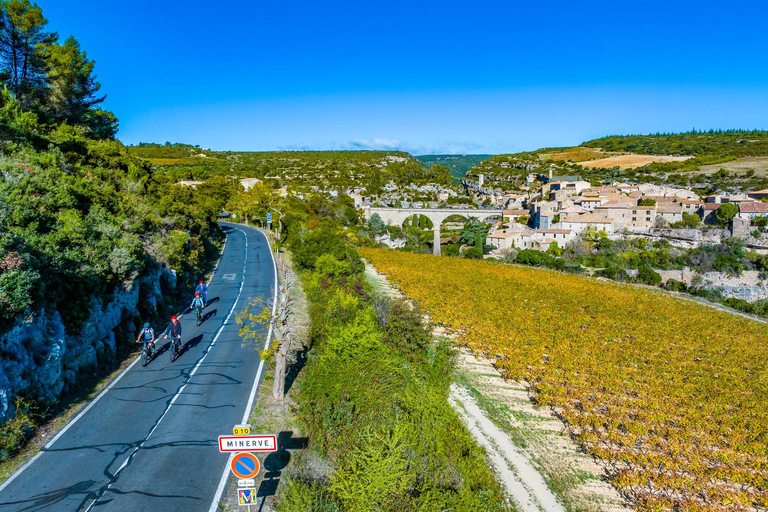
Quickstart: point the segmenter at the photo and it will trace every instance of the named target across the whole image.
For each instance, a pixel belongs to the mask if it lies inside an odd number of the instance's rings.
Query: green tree
[[[382,219],[378,213],[374,213],[369,220],[368,224],[370,230],[374,233],[378,235],[382,234],[386,230],[386,226]]]
[[[27,0],[3,0],[0,4],[0,57],[2,61],[3,79],[24,107],[29,107],[34,99],[39,100],[46,83],[47,77],[44,55],[46,47],[56,41],[57,35],[46,30],[48,21],[43,15],[42,10],[38,5]]]
[[[476,245],[478,240],[483,240],[480,244],[481,249],[487,235],[487,230],[484,224],[474,217],[470,217],[465,222],[460,237],[460,243],[473,246]]]
[[[638,206],[656,206],[656,204],[657,204],[655,199],[648,198],[644,198],[639,201]]]
[[[716,211],[716,216],[718,223],[722,224],[726,224],[738,213],[739,209],[737,205],[733,203],[723,203]]]
[[[699,228],[702,224],[701,218],[697,214],[683,213],[682,216],[682,223],[683,227],[690,228]]]
[[[46,47],[45,54],[45,59],[48,75],[48,85],[46,99],[45,111],[49,118],[55,122],[75,125],[80,124],[88,126],[93,132],[98,124],[95,120],[97,116],[89,115],[92,109],[103,102],[106,96],[96,96],[101,87],[94,74],[94,63],[81,48],[77,40],[70,36],[63,45],[53,44]]]

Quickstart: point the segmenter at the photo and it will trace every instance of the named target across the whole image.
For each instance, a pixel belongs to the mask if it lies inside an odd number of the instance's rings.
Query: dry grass
[[[673,156],[651,155],[642,155],[628,154],[626,155],[620,155],[599,159],[580,162],[580,166],[591,168],[605,168],[618,167],[621,169],[632,169],[644,166],[656,162],[670,162],[683,161],[692,158],[692,156]]]
[[[699,172],[706,174],[712,174],[723,168],[730,172],[734,172],[741,174],[754,169],[756,177],[764,177],[768,176],[768,155],[761,157],[748,157],[742,158],[729,162],[702,166]]]
[[[617,153],[602,152],[600,149],[584,147],[573,147],[550,153],[542,153],[540,156],[545,159],[560,161],[565,161],[569,160],[573,162],[579,162],[606,158],[616,154]]]

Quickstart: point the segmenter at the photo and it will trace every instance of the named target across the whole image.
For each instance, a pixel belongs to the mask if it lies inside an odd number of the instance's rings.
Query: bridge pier
[[[441,255],[441,247],[440,243],[441,239],[440,232],[440,226],[435,222],[433,233],[434,238],[433,239],[433,255]]]

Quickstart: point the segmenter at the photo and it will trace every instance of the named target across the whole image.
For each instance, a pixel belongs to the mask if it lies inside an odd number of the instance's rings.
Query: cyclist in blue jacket
[[[149,345],[150,350],[154,350],[155,333],[148,322],[143,325],[143,326],[137,338],[136,343],[142,342]]]
[[[207,305],[207,285],[201,280],[196,287],[195,292],[197,294],[199,293],[202,298],[203,302],[203,306]]]
[[[195,296],[189,308],[190,310],[195,309],[199,309],[201,312],[204,306],[205,305],[203,300],[199,293],[195,293]]]

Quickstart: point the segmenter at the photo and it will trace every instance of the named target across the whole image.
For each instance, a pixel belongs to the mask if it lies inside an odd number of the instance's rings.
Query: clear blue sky
[[[317,1],[263,0],[259,1],[139,0],[118,3],[99,0],[37,0],[54,29],[64,38],[73,34],[96,63],[96,71],[108,97],[106,105],[122,121],[119,137],[123,142],[186,142],[221,150],[398,148],[417,153],[502,153],[573,144],[608,134],[719,128],[768,128],[768,6],[764,1],[722,2],[703,1],[527,1]]]

